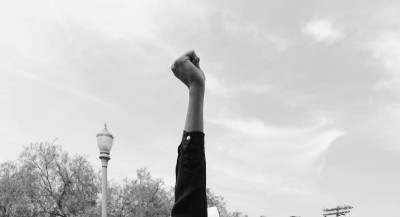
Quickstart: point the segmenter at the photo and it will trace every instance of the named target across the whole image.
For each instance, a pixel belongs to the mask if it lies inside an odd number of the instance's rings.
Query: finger
[[[191,50],[186,52],[179,58],[177,59],[182,60],[184,60],[182,61],[189,59],[192,61],[196,59],[198,59],[198,57],[194,50]]]
[[[180,79],[181,75],[181,73],[179,65],[176,65],[176,63],[174,63],[171,65],[171,69],[173,73],[176,77]]]
[[[192,51],[189,51],[185,54],[192,60],[194,60],[198,58],[198,57],[194,50],[190,50]]]
[[[196,60],[194,63],[195,66],[200,69],[200,64],[199,66],[200,59],[198,56]]]
[[[185,53],[176,60],[176,63],[182,63],[187,60],[191,60],[192,52],[194,52],[193,50],[191,51],[189,51]]]
[[[174,71],[176,68],[175,61],[171,66],[171,70]]]
[[[200,68],[199,64],[200,60],[200,58],[199,58],[194,50],[190,50],[192,51],[188,51],[186,54],[190,59],[190,61],[198,68]]]
[[[197,55],[194,50],[191,50],[185,53],[177,59],[174,63],[176,66],[182,64],[186,61],[189,60],[196,68],[200,68],[200,67],[199,63],[200,59]]]
[[[199,63],[200,59],[198,58],[196,58],[192,60],[191,61],[195,67],[199,69],[200,68]]]

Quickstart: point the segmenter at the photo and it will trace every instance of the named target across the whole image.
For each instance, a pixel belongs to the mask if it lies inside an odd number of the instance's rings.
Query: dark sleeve
[[[194,131],[192,132],[183,132],[182,140],[178,148],[178,156],[176,168],[175,202],[171,215],[173,217],[207,217],[206,181],[206,167],[204,141],[205,133],[198,131]]]

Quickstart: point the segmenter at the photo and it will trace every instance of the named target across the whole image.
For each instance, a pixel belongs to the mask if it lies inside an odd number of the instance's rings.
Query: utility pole
[[[323,216],[326,217],[330,215],[336,215],[336,217],[342,216],[343,215],[347,215],[345,214],[350,213],[350,210],[354,207],[346,205],[341,205],[343,206],[338,206],[335,208],[324,208],[323,211],[324,211]]]

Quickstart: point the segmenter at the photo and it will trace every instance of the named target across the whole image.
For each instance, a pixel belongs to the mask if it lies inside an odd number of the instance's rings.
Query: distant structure
[[[323,211],[324,211],[323,216],[326,217],[332,215],[336,215],[336,217],[338,217],[344,215],[344,216],[348,213],[350,213],[350,210],[354,207],[346,205],[341,205],[343,206],[338,206],[335,208],[324,208]]]

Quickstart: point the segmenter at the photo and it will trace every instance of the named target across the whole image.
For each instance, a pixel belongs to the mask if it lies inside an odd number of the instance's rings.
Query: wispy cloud
[[[316,19],[308,22],[302,29],[305,34],[311,36],[315,41],[320,42],[324,42],[329,44],[336,41],[341,39],[344,37],[344,33],[337,28],[333,26],[333,24],[331,21],[323,19]]]
[[[221,23],[221,26],[228,36],[227,40],[232,40],[236,42],[245,40],[247,44],[248,43],[261,47],[268,48],[268,52],[281,52],[285,50],[290,47],[290,41],[285,37],[273,31],[268,29],[262,22],[257,22],[251,21],[244,19],[237,13],[233,11],[227,10],[223,10],[218,12],[221,14],[218,18]]]
[[[309,187],[312,178],[321,173],[325,163],[325,158],[328,150],[334,141],[345,134],[342,130],[333,127],[330,119],[324,118],[320,118],[313,124],[300,127],[284,127],[269,125],[263,121],[257,120],[226,118],[220,118],[212,119],[208,118],[207,121],[227,128],[231,131],[230,135],[224,135],[221,144],[229,144],[228,150],[224,150],[227,155],[235,161],[243,162],[246,168],[233,168],[227,173],[238,174],[249,174],[246,176],[237,177],[243,182],[247,182],[248,185],[257,185],[261,188],[289,193],[293,193],[305,191],[313,191]]]
[[[314,124],[296,128],[294,127],[277,127],[270,125],[268,125],[264,122],[260,120],[254,119],[247,119],[233,118],[221,117],[219,118],[211,118],[207,120],[211,122],[222,125],[236,131],[246,134],[254,136],[265,137],[276,136],[280,136],[299,135],[311,132],[317,131],[321,128],[327,125],[332,124],[333,120],[326,118],[317,118]]]
[[[28,72],[23,70],[20,70],[14,67],[8,67],[9,71],[10,70],[21,77],[27,79],[37,82],[57,90],[63,91],[64,92],[75,96],[80,98],[84,100],[87,100],[100,104],[109,108],[115,109],[115,107],[101,99],[95,96],[77,88],[64,85],[41,77],[33,73]]]
[[[378,90],[399,90],[400,80],[400,31],[390,31],[388,32],[384,32],[379,35],[379,37],[370,44],[370,48],[372,51],[374,58],[380,62],[385,70],[382,78],[376,85],[375,88]]]
[[[207,74],[206,76],[207,81],[207,85],[206,86],[207,90],[214,94],[229,97],[237,96],[239,94],[261,94],[266,92],[272,88],[272,86],[267,84],[258,84],[254,82],[252,84],[251,82],[239,84],[228,84],[223,82],[222,80],[215,76],[211,74]]]
[[[232,20],[224,19],[224,26],[231,36],[231,37],[249,40],[256,44],[267,46],[271,47],[280,52],[286,50],[290,45],[289,41],[283,37],[272,33],[267,31],[258,24],[254,23],[241,24],[230,21]]]
[[[280,36],[271,33],[267,33],[261,26],[255,23],[251,23],[243,25],[238,24],[230,21],[225,21],[225,25],[224,25],[227,31],[233,36],[239,38],[246,38],[247,40],[251,40],[255,43],[266,45],[269,45],[273,47],[278,51],[282,51],[286,50],[289,46],[289,41],[286,39]]]

